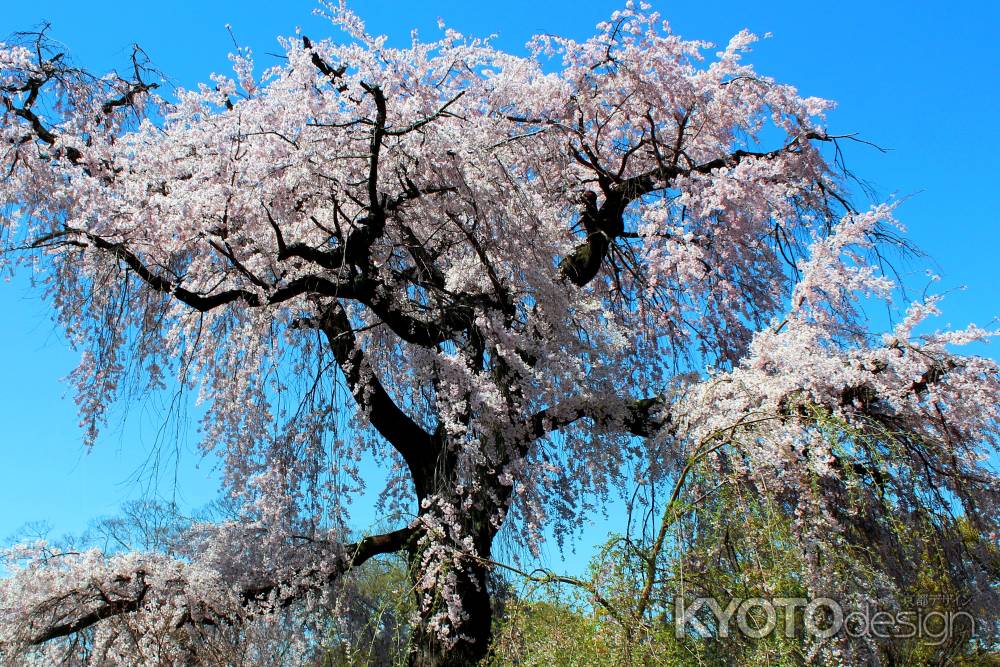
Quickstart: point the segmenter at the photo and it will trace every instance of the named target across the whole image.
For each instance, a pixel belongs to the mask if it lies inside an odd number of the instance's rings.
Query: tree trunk
[[[463,616],[458,623],[449,622],[449,634],[441,637],[435,619],[448,614],[448,604],[439,591],[426,594],[434,596],[428,605],[421,605],[419,623],[415,626],[411,640],[409,662],[410,667],[467,667],[477,665],[487,655],[492,637],[492,605],[487,583],[488,568],[480,563],[470,563],[466,562],[453,585],[454,594],[460,599]],[[419,570],[414,569],[414,579],[419,578]],[[423,595],[418,589],[418,596]]]
[[[487,655],[492,637],[493,612],[489,582],[491,548],[496,529],[487,518],[487,511],[476,511],[441,513],[440,506],[436,505],[421,512],[433,526],[440,526],[442,530],[429,530],[420,541],[412,545],[409,554],[411,580],[417,597],[418,617],[410,643],[409,663],[411,667],[466,667],[476,665]],[[475,553],[469,554],[469,536]],[[453,506],[461,507],[460,500],[456,498]]]

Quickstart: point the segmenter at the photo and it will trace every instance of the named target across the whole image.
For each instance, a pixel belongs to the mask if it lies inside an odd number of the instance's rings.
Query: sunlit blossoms
[[[522,58],[444,27],[439,40],[393,49],[340,4],[324,9],[340,32],[335,39],[281,38],[286,58],[261,72],[248,50],[232,55],[234,74],[166,99],[139,50],[125,73],[96,77],[76,68],[41,35],[26,35],[0,47],[0,200],[4,267],[32,272],[82,359],[72,378],[87,444],[95,444],[111,402],[125,391],[192,391],[204,405],[202,448],[220,457],[238,516],[228,524],[195,526],[184,553],[52,554],[41,548],[12,554],[13,575],[0,584],[0,655],[6,660],[73,656],[99,664],[181,664],[243,641],[246,664],[263,664],[271,619],[297,610],[307,616],[331,599],[348,571],[380,553],[407,553],[417,602],[410,662],[421,665],[468,665],[488,650],[491,613],[489,582],[498,530],[532,550],[545,529],[569,535],[608,497],[635,484],[682,483],[695,461],[712,481],[771,498],[791,519],[804,551],[867,549],[869,560],[835,568],[817,556],[800,575],[818,595],[834,589],[863,596],[849,567],[877,568],[887,600],[907,568],[897,537],[911,525],[934,524],[937,543],[958,549],[966,529],[995,543],[998,485],[987,461],[997,442],[998,368],[985,358],[957,355],[954,346],[991,337],[986,330],[923,334],[937,301],[914,303],[889,335],[875,335],[860,313],[864,300],[892,300],[896,287],[881,263],[900,234],[892,206],[854,209],[840,168],[823,152],[851,138],[830,133],[822,116],[832,105],[758,74],[741,60],[756,37],[741,32],[723,50],[675,36],[657,14],[629,3],[585,41],[538,36]],[[392,531],[349,540],[350,498],[365,488],[362,463],[373,458],[389,473],[380,501]],[[997,551],[970,549],[956,557],[955,577],[971,577],[990,601]],[[815,650],[840,655],[866,647],[832,644]],[[301,636],[281,660],[305,654]]]

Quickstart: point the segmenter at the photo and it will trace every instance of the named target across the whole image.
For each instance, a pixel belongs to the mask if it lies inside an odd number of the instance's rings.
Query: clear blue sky
[[[804,93],[838,100],[840,108],[831,115],[830,128],[839,133],[854,132],[893,150],[885,155],[858,147],[847,153],[848,165],[875,187],[881,197],[912,195],[900,212],[913,240],[929,254],[946,290],[967,286],[946,298],[943,324],[990,323],[1000,312],[1000,233],[997,210],[1000,144],[995,119],[1000,102],[999,2],[966,0],[944,3],[907,0],[844,0],[837,2],[703,0],[699,2],[654,3],[682,36],[723,42],[743,27],[774,37],[758,44],[750,60],[764,73],[798,86]],[[161,474],[152,487],[138,471],[154,451],[160,422],[155,404],[134,406],[118,427],[110,429],[90,454],[83,452],[74,403],[62,379],[77,360],[49,319],[49,312],[40,295],[19,278],[0,287],[2,369],[0,389],[0,539],[28,521],[47,521],[58,533],[79,531],[94,517],[113,513],[122,501],[153,492],[191,508],[214,498],[217,489],[211,461],[198,466],[194,437],[163,438]],[[266,52],[279,50],[273,36],[292,33],[297,25],[314,38],[331,34],[330,26],[311,14],[311,0],[281,2],[235,1],[92,3],[47,0],[6,4],[0,17],[0,37],[48,21],[76,63],[98,71],[125,64],[133,41],[140,44],[172,82],[189,87],[215,71],[228,72],[227,52],[233,45],[224,25],[230,23],[240,44],[252,47],[260,65],[270,64]],[[620,3],[591,0],[509,1],[477,5],[467,0],[419,3],[358,0],[352,4],[374,31],[402,44],[414,26],[427,36],[435,35],[437,17],[467,34],[497,34],[499,46],[518,52],[533,33],[548,32],[584,37]],[[588,530],[568,568],[578,569],[591,543],[620,521],[613,506],[609,521]],[[912,285],[921,289],[924,264],[911,264]],[[357,526],[362,529],[371,515],[361,512]],[[1000,348],[978,350],[997,358]]]

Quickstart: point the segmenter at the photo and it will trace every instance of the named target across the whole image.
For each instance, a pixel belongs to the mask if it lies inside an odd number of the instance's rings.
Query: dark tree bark
[[[461,568],[455,571],[457,580],[452,591],[462,602],[462,611],[465,616],[459,627],[460,634],[454,645],[449,645],[438,634],[433,625],[435,615],[447,614],[447,602],[441,596],[440,591],[434,591],[430,604],[421,609],[418,623],[413,630],[409,654],[409,664],[413,667],[456,667],[478,664],[488,653],[492,638],[493,608],[488,584],[489,566],[481,560],[465,558],[459,561]],[[413,585],[417,586],[423,573],[422,562],[425,550],[415,547],[409,554]],[[476,546],[481,558],[489,558],[493,535],[488,535]],[[422,592],[418,589],[416,595],[423,596]]]

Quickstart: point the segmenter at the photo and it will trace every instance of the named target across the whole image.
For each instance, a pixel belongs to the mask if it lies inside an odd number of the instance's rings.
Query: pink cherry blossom
[[[847,140],[824,127],[831,104],[761,75],[743,60],[756,36],[742,32],[721,49],[677,37],[656,13],[628,4],[585,41],[539,35],[524,58],[446,28],[439,40],[393,49],[340,3],[323,9],[341,34],[335,39],[285,38],[283,63],[259,72],[247,50],[231,56],[235,73],[167,99],[137,53],[127,75],[91,76],[55,54],[46,40],[0,46],[0,223],[3,267],[32,272],[82,359],[72,378],[86,443],[94,444],[115,398],[175,386],[196,392],[204,407],[202,448],[220,458],[239,518],[193,529],[185,555],[86,552],[53,556],[42,544],[11,552],[11,576],[0,584],[0,657],[59,661],[79,648],[64,639],[92,626],[99,664],[181,664],[235,637],[248,646],[247,665],[268,662],[269,620],[330,598],[348,570],[381,553],[406,552],[418,601],[413,664],[468,664],[486,652],[492,614],[487,581],[497,531],[533,550],[547,525],[562,539],[637,474],[652,484],[675,480],[692,456],[708,462],[722,483],[743,484],[787,507],[802,544],[835,547],[857,539],[861,514],[879,528],[925,516],[962,515],[983,534],[996,535],[998,483],[986,460],[996,450],[1000,377],[993,361],[955,353],[956,346],[994,336],[981,328],[919,336],[938,301],[912,304],[896,329],[882,338],[867,330],[861,299],[893,300],[897,289],[875,262],[897,225],[891,204],[855,211],[840,172],[822,148]],[[350,541],[350,496],[364,488],[360,462],[371,454],[390,472],[381,505],[395,531]],[[802,576],[816,592],[852,585],[849,573],[830,572],[816,559]],[[978,554],[969,571],[986,582],[996,554]],[[954,524],[942,521],[942,539],[954,539]]]

